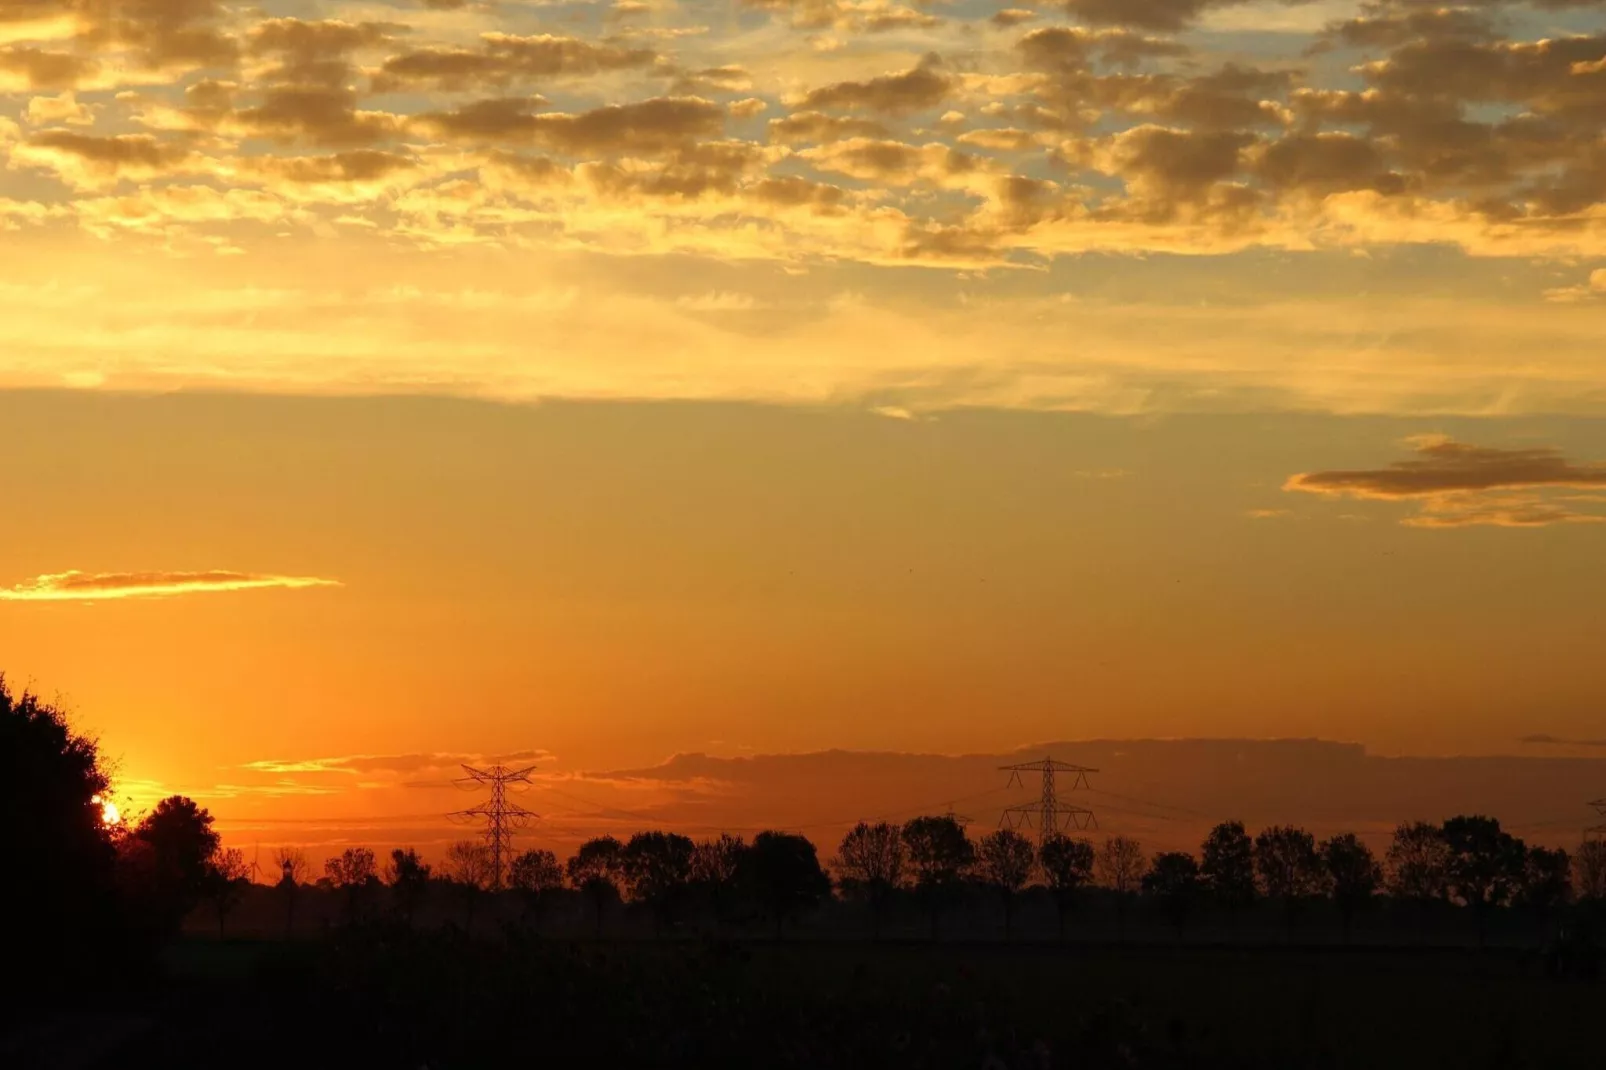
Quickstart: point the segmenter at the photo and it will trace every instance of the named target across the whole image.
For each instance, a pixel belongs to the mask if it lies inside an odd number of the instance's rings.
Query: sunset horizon
[[[1,942],[31,958],[27,1000],[0,1012],[0,1064],[90,1070],[322,1064],[469,1070],[534,1059],[606,1067],[1198,1070],[1510,1066],[1597,1070],[1598,985],[1606,964],[1606,0],[0,0],[0,814],[0,851],[27,875]]]

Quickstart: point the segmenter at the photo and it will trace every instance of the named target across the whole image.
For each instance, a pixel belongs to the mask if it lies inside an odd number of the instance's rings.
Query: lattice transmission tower
[[[1585,828],[1585,840],[1601,840],[1606,841],[1606,823]],[[1606,819],[1606,797],[1592,801],[1589,805],[1594,808],[1597,814]]]
[[[1068,774],[1069,790],[1091,789],[1086,775],[1099,770],[1071,764],[1046,757],[1041,761],[1001,766],[999,770],[1010,772],[1009,786],[1025,785],[1021,773],[1038,772],[1041,778],[1040,798],[1036,801],[1006,808],[1001,815],[1000,826],[1012,829],[1036,828],[1039,843],[1068,829],[1083,830],[1097,827],[1096,817],[1090,809],[1061,801],[1058,795],[1061,785],[1057,780],[1057,774]]]
[[[511,770],[499,765],[484,769],[462,765],[467,775],[456,780],[457,785],[470,791],[479,786],[489,786],[492,798],[478,806],[448,815],[454,819],[462,821],[484,820],[486,825],[483,835],[491,854],[491,886],[494,891],[503,888],[504,862],[512,858],[514,833],[539,815],[509,800],[509,785],[528,785],[530,775],[536,767],[532,766]]]

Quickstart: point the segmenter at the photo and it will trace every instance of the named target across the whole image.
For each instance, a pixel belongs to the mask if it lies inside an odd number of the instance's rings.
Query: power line
[[[1187,807],[1147,800],[1089,787],[1089,791],[1095,794],[1157,809],[1171,810],[1206,820],[1216,820],[1213,816]]]
[[[473,820],[482,817],[486,822],[484,837],[490,850],[492,863],[491,886],[493,890],[501,890],[505,858],[511,859],[514,832],[538,815],[507,799],[508,785],[530,783],[529,778],[536,766],[513,770],[498,765],[485,769],[462,765],[467,775],[456,782],[460,787],[469,788],[485,784],[491,788],[491,800],[478,806],[448,815],[457,820]]]
[[[1069,828],[1084,830],[1098,827],[1094,812],[1087,808],[1060,802],[1057,793],[1056,774],[1070,773],[1070,790],[1089,789],[1087,774],[1098,770],[1058,761],[1049,756],[1040,761],[1001,766],[999,770],[1011,772],[1009,786],[1024,785],[1021,772],[1038,772],[1041,778],[1040,797],[1035,803],[1006,807],[1000,817],[1000,827],[1015,829],[1036,827],[1039,843]]]
[[[1584,834],[1586,840],[1599,840],[1606,841],[1606,823],[1586,828]],[[1588,803],[1596,812],[1598,816],[1606,818],[1606,798],[1601,798]]]
[[[939,806],[945,806],[951,811],[956,804],[975,800],[1000,793],[1008,788],[994,788],[967,796],[953,797],[904,807],[868,817],[862,814],[853,816],[813,820],[799,823],[778,822],[753,825],[695,825],[682,822],[673,822],[677,827],[705,831],[739,832],[758,831],[781,828],[795,830],[850,827],[863,820],[882,821],[932,810]],[[650,822],[663,821],[664,817],[607,805],[549,785],[540,785],[538,790],[548,791],[595,808],[597,813],[590,815],[577,813],[573,816],[603,816],[613,814]]]

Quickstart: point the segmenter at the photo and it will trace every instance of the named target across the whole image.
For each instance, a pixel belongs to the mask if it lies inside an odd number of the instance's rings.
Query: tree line
[[[1131,837],[1086,838],[1052,834],[1038,843],[1009,828],[974,838],[951,816],[921,816],[903,823],[860,823],[847,833],[824,864],[809,839],[782,831],[762,832],[750,842],[728,834],[699,841],[674,832],[652,831],[587,839],[566,860],[546,849],[529,849],[511,858],[501,883],[486,844],[470,840],[453,843],[438,866],[429,864],[412,848],[396,848],[382,861],[370,848],[352,847],[325,861],[322,876],[314,875],[301,848],[281,847],[274,857],[287,930],[293,926],[297,900],[309,884],[341,895],[348,922],[374,918],[383,899],[391,916],[410,924],[431,894],[453,895],[470,930],[481,899],[500,885],[521,900],[521,918],[538,929],[558,899],[579,897],[600,936],[606,911],[625,903],[648,912],[656,932],[667,931],[696,913],[717,921],[766,919],[777,931],[832,899],[864,908],[874,938],[894,911],[912,905],[923,914],[932,937],[941,936],[945,916],[978,897],[997,903],[1008,938],[1022,896],[1033,891],[1052,898],[1063,937],[1066,921],[1091,894],[1113,904],[1118,926],[1124,926],[1128,908],[1147,908],[1182,931],[1206,907],[1224,914],[1232,926],[1246,912],[1269,905],[1280,910],[1290,928],[1304,907],[1322,901],[1338,917],[1346,941],[1355,915],[1382,900],[1409,911],[1451,907],[1466,912],[1481,935],[1490,911],[1516,907],[1544,915],[1574,901],[1598,905],[1606,900],[1606,842],[1585,842],[1577,852],[1526,844],[1487,816],[1457,816],[1438,824],[1401,824],[1381,858],[1354,833],[1319,839],[1297,826],[1272,826],[1252,835],[1241,822],[1223,822],[1211,830],[1196,853],[1167,850],[1150,855]],[[213,880],[219,923],[225,918],[229,883]]]
[[[1319,840],[1306,830],[1281,824],[1251,834],[1240,821],[1218,824],[1196,851],[1147,852],[1131,837],[1084,838],[1055,834],[1036,842],[1009,828],[974,837],[951,816],[921,816],[902,823],[860,823],[847,833],[824,863],[810,839],[781,830],[761,832],[750,841],[729,835],[698,841],[670,830],[591,838],[565,859],[544,848],[520,852],[499,872],[484,842],[455,842],[433,866],[412,848],[396,848],[383,860],[367,847],[348,847],[314,872],[302,848],[281,847],[271,862],[288,932],[306,889],[321,886],[341,898],[345,920],[355,923],[384,917],[411,924],[427,899],[453,895],[469,930],[487,892],[503,888],[520,898],[524,920],[537,929],[556,902],[580,900],[600,936],[606,914],[619,903],[647,913],[657,931],[671,930],[696,911],[721,923],[765,921],[778,934],[824,904],[855,904],[869,919],[870,935],[879,936],[889,915],[913,908],[922,914],[933,938],[959,906],[984,898],[999,905],[1007,937],[1024,895],[1053,899],[1061,929],[1090,895],[1112,905],[1119,928],[1132,907],[1147,908],[1182,931],[1202,908],[1224,913],[1230,923],[1259,904],[1280,907],[1290,927],[1302,908],[1320,900],[1339,916],[1346,935],[1356,914],[1381,899],[1409,910],[1460,909],[1473,919],[1481,936],[1491,913],[1514,906],[1547,913],[1575,901],[1598,907],[1606,897],[1606,842],[1584,842],[1575,853],[1525,843],[1490,817],[1472,815],[1400,825],[1381,858],[1354,833]],[[0,770],[10,854],[32,867],[13,926],[23,925],[22,940],[85,949],[159,945],[203,902],[210,903],[221,933],[253,882],[242,852],[222,845],[209,812],[184,796],[167,797],[136,822],[107,823],[100,801],[110,783],[94,741],[72,731],[60,710],[28,693],[13,695],[0,677]]]

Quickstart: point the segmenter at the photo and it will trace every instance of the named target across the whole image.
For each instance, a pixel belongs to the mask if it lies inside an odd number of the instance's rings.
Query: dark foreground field
[[[1502,951],[1242,950],[976,945],[759,944],[466,942],[448,934],[350,936],[325,944],[186,942],[170,951],[162,984],[115,992],[101,1012],[34,1019],[28,1048],[12,1048],[13,1065],[149,1068],[308,1066],[431,1068],[510,1066],[994,1067],[1549,1068],[1606,1067],[1606,983],[1552,978],[1540,957]]]

